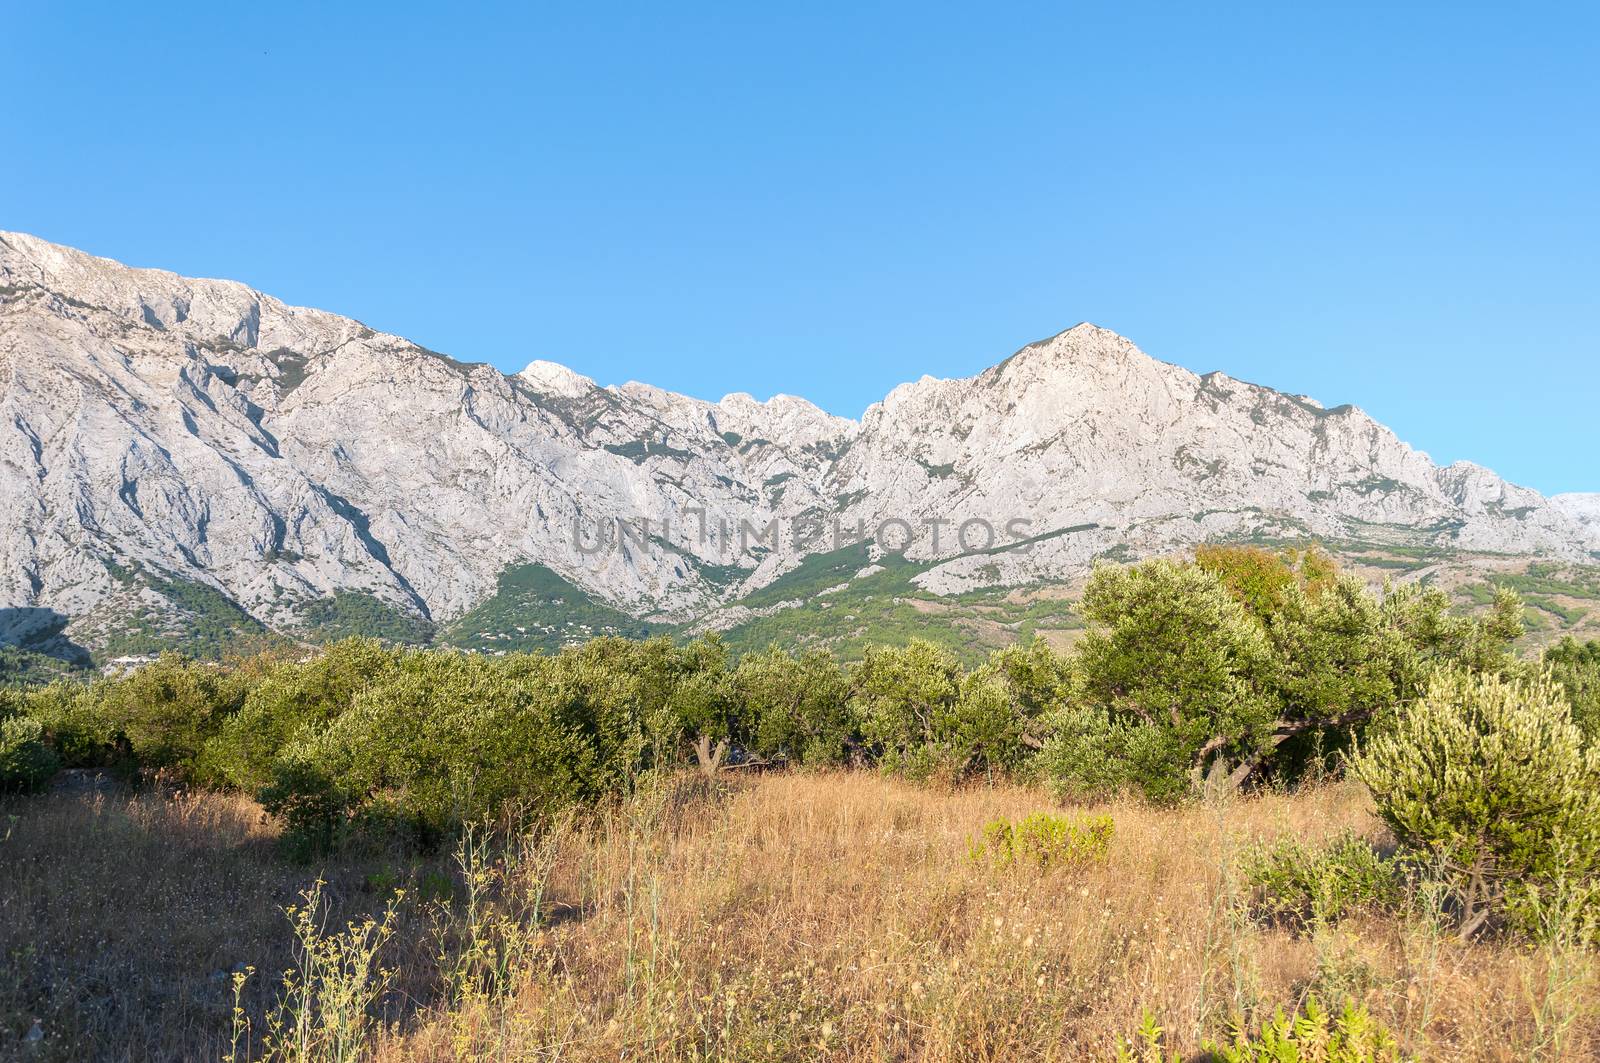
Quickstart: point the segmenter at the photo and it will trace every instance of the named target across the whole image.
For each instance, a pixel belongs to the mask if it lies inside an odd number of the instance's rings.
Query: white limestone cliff
[[[293,627],[304,603],[342,590],[367,593],[405,612],[448,621],[488,597],[506,566],[536,560],[593,595],[634,614],[691,619],[758,588],[833,541],[823,533],[797,545],[795,529],[905,522],[917,530],[908,555],[939,562],[919,579],[935,592],[1070,576],[1113,547],[1141,555],[1216,537],[1257,534],[1348,536],[1373,525],[1404,528],[1442,546],[1587,560],[1600,546],[1600,505],[1579,495],[1549,501],[1471,464],[1440,468],[1363,413],[1156,361],[1117,334],[1085,324],[1028,347],[974,378],[903,384],[854,423],[797,398],[696,400],[637,383],[606,388],[552,361],[535,361],[517,375],[460,363],[331,313],[289,306],[239,284],[127,267],[21,234],[0,233],[0,640],[57,617],[105,625],[164,579],[209,585],[266,625]],[[598,530],[644,520],[640,536],[594,550]],[[1038,538],[1027,551],[1003,549],[1017,534]]]

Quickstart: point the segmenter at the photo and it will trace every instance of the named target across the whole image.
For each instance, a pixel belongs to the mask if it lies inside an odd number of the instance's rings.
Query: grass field
[[[243,1059],[260,1053],[296,944],[285,911],[319,877],[329,909],[313,924],[311,944],[324,951],[348,920],[379,919],[374,974],[329,982],[352,991],[342,1007],[328,994],[278,1013],[324,1037],[313,1058],[332,1058],[340,1035],[357,1058],[388,1060],[1108,1059],[1148,1012],[1166,1029],[1169,1047],[1189,1053],[1240,1014],[1259,1019],[1307,998],[1364,1001],[1417,1059],[1594,1059],[1600,1052],[1594,955],[1495,942],[1460,944],[1419,905],[1408,915],[1362,917],[1310,932],[1264,925],[1250,918],[1236,857],[1251,840],[1288,834],[1315,840],[1347,827],[1381,840],[1362,791],[1348,783],[1171,810],[1125,801],[1093,809],[1113,816],[1116,831],[1106,862],[1073,868],[997,867],[968,853],[986,821],[1057,807],[1045,793],[1011,786],[939,791],[864,774],[791,774],[735,780],[716,793],[686,782],[656,787],[625,804],[480,853],[463,866],[380,851],[327,866],[294,866],[277,855],[273,829],[246,798],[70,789],[0,804],[0,1059]],[[348,1004],[370,988],[377,1021],[363,1028]],[[386,928],[380,920],[396,889],[405,890]]]

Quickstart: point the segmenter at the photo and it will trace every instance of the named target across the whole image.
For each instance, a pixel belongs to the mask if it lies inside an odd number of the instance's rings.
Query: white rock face
[[[1600,535],[1600,493],[1567,493],[1553,496],[1550,501],[1557,510],[1594,532]]]
[[[903,384],[854,423],[787,395],[761,402],[739,393],[712,404],[635,383],[606,388],[553,362],[535,361],[517,375],[459,363],[333,314],[289,306],[239,284],[130,268],[20,234],[0,233],[0,638],[16,638],[52,616],[114,615],[131,591],[127,572],[210,585],[267,625],[294,626],[300,606],[337,591],[362,591],[405,611],[446,622],[491,595],[506,566],[533,560],[632,614],[690,620],[757,589],[855,529],[878,530],[916,559],[943,560],[920,577],[935,592],[1070,576],[1113,547],[1143,555],[1217,537],[1262,533],[1353,537],[1376,525],[1401,527],[1442,546],[1586,559],[1600,547],[1600,496],[1564,496],[1553,503],[1471,464],[1440,469],[1364,414],[1157,362],[1116,334],[1085,324],[1028,347],[974,378]]]

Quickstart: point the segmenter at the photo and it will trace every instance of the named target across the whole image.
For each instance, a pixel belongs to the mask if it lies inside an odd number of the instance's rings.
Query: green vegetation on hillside
[[[352,637],[368,637],[399,644],[423,645],[433,641],[434,625],[424,618],[412,615],[367,593],[341,591],[332,596],[309,601],[300,608],[299,613],[308,635],[316,642],[329,642]]]
[[[495,595],[444,628],[438,635],[443,645],[488,652],[549,652],[596,637],[611,635],[642,638],[661,632],[664,626],[638,620],[592,597],[540,563],[509,566],[499,577]]]
[[[965,664],[977,663],[993,650],[1043,632],[1071,630],[1080,626],[1064,598],[1030,597],[1027,591],[999,590],[972,592],[957,596],[939,596],[919,588],[911,581],[931,566],[890,553],[873,562],[865,544],[855,544],[825,553],[813,555],[772,583],[739,601],[738,605],[772,612],[742,620],[722,634],[735,656],[773,645],[822,647],[846,661],[860,660],[869,646],[923,639],[955,653]]]
[[[149,570],[112,568],[112,573],[123,585],[125,591],[114,597],[91,623],[97,663],[124,656],[151,656],[173,650],[204,659],[218,659],[230,652],[253,645],[269,635],[266,628],[224,593],[209,585]]]
[[[75,661],[12,645],[0,646],[0,687],[41,685],[58,679],[78,677],[89,662],[87,656]]]

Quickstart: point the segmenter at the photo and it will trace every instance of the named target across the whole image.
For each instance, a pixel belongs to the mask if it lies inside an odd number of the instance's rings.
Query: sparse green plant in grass
[[[1592,999],[1595,979],[1591,948],[1600,938],[1600,883],[1576,881],[1567,877],[1531,897],[1524,916],[1542,947],[1542,970],[1535,974],[1524,973],[1524,991],[1532,1005],[1537,1040],[1527,1048],[1530,1060],[1565,1059],[1574,1028]]]
[[[532,954],[537,923],[537,909],[529,920],[507,910],[507,867],[503,858],[497,860],[490,831],[469,824],[456,847],[455,864],[462,884],[458,904],[446,900],[434,901],[432,915],[437,961],[448,1000],[456,1006],[499,999],[511,989],[513,976],[527,964]]]
[[[1364,1007],[1349,1000],[1338,1015],[1330,1014],[1315,997],[1310,997],[1302,1009],[1288,1016],[1281,1009],[1255,1032],[1246,1031],[1239,1023],[1227,1044],[1208,1044],[1205,1049],[1216,1063],[1399,1063],[1402,1059],[1397,1038]]]
[[[1023,864],[1043,868],[1069,868],[1102,862],[1107,858],[1115,832],[1114,820],[1108,814],[1079,819],[1037,811],[1019,820],[996,819],[985,824],[978,839],[969,844],[969,854],[973,860],[1002,867]]]
[[[1359,909],[1393,909],[1403,901],[1405,880],[1402,864],[1379,854],[1367,840],[1347,831],[1324,846],[1314,846],[1288,835],[1271,844],[1258,843],[1244,852],[1240,861],[1254,911],[1267,919],[1304,927],[1332,923]]]
[[[403,893],[397,891],[379,917],[348,923],[344,930],[330,933],[325,929],[324,883],[320,879],[301,894],[301,902],[286,909],[295,939],[296,965],[283,973],[277,1005],[268,1017],[263,1057],[272,1063],[351,1063],[362,1058],[377,1017],[374,1013],[393,980],[394,970],[383,966],[379,955],[395,930],[396,918]]]
[[[1115,1063],[1181,1063],[1181,1056],[1175,1049],[1169,1056],[1164,1047],[1164,1028],[1159,1025],[1151,1012],[1146,1008],[1140,1027],[1132,1038],[1118,1037]]]

